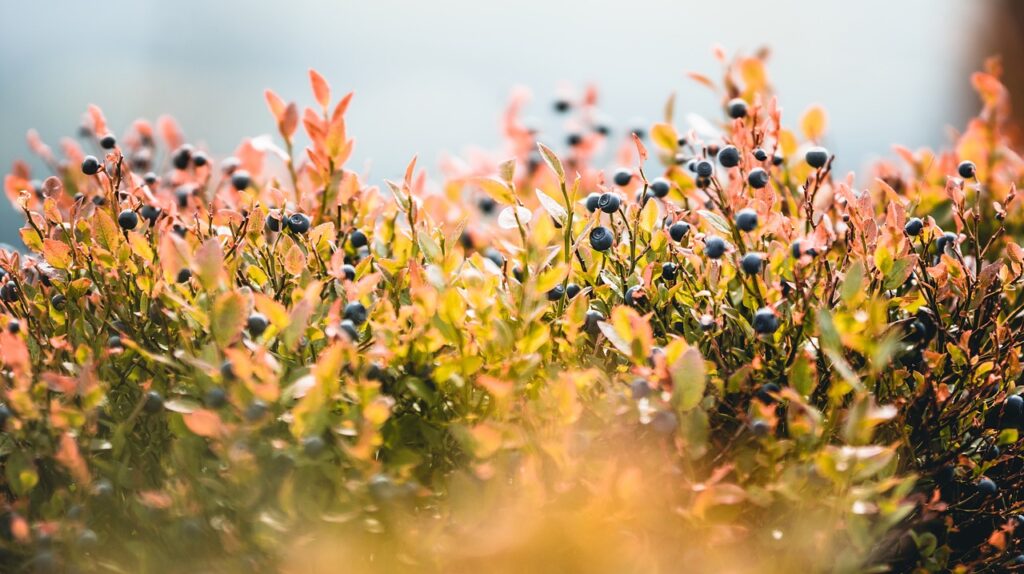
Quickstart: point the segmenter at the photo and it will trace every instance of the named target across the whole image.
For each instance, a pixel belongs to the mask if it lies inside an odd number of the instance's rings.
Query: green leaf
[[[699,210],[698,213],[703,217],[708,220],[712,226],[722,233],[727,235],[731,234],[731,230],[727,221],[720,215],[707,210]]]
[[[8,484],[13,492],[18,495],[24,495],[30,492],[39,482],[39,477],[38,472],[30,458],[24,452],[18,452],[12,454],[7,460],[5,466],[5,474]]]
[[[560,182],[564,183],[565,179],[565,173],[561,161],[553,151],[542,143],[538,142],[537,145],[546,163],[556,174]]]
[[[678,411],[685,412],[695,408],[703,398],[706,385],[706,377],[704,361],[699,351],[692,347],[683,352],[680,356],[670,367],[670,374],[673,384],[673,395],[672,400],[673,404]]]
[[[231,291],[225,293],[218,297],[214,304],[210,327],[212,335],[219,346],[223,348],[228,346],[238,338],[246,322],[248,314],[246,299],[239,293]]]

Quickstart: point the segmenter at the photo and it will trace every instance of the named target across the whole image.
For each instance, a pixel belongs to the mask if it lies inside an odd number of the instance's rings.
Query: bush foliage
[[[563,572],[709,571],[997,571],[1019,567],[1023,475],[1018,437],[1024,418],[1020,393],[1024,257],[1024,218],[1014,185],[1024,176],[997,60],[971,78],[983,106],[947,151],[895,149],[898,160],[881,162],[859,177],[834,173],[832,155],[824,149],[826,113],[812,107],[787,128],[765,71],[765,55],[725,58],[721,80],[692,75],[722,98],[721,119],[692,118],[685,132],[669,99],[661,124],[624,137],[597,123],[597,91],[557,104],[575,130],[566,146],[545,146],[519,116],[526,101],[515,96],[502,120],[505,150],[444,164],[434,180],[412,161],[403,176],[379,189],[346,163],[354,147],[344,119],[353,95],[335,100],[325,79],[311,70],[312,108],[265,93],[280,136],[245,139],[231,158],[216,162],[188,143],[173,120],[139,121],[114,139],[99,108],[91,107],[79,142],[65,140],[58,155],[31,133],[28,144],[53,175],[40,182],[19,162],[5,180],[5,192],[25,217],[24,252],[0,251],[3,331],[0,335],[2,499],[0,566],[4,571],[158,572],[322,571]],[[609,150],[619,171],[601,171]]]

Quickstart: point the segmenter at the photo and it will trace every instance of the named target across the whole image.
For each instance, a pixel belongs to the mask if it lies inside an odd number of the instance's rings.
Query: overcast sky
[[[306,70],[314,66],[326,76],[336,92],[357,91],[349,113],[351,134],[357,138],[356,167],[372,158],[374,179],[397,178],[413,153],[428,167],[444,152],[458,153],[473,145],[492,146],[498,142],[497,119],[512,86],[528,85],[536,96],[531,113],[555,127],[549,102],[561,81],[599,83],[605,109],[615,127],[626,128],[636,119],[657,120],[668,93],[679,92],[678,110],[714,114],[715,102],[705,90],[685,78],[685,71],[718,72],[710,50],[717,43],[731,51],[773,47],[772,77],[790,121],[811,103],[823,103],[830,112],[830,144],[846,168],[858,168],[869,158],[890,153],[890,144],[939,145],[945,141],[947,125],[960,125],[975,105],[965,74],[981,64],[980,41],[986,3],[957,0],[860,0],[856,2],[635,0],[627,3],[590,0],[462,0],[338,2],[325,0],[253,1],[36,0],[7,9],[0,23],[0,164],[5,172],[15,158],[26,156],[24,133],[34,126],[50,144],[74,132],[88,103],[100,104],[118,134],[136,117],[177,116],[190,140],[204,143],[216,154],[229,153],[241,138],[274,130],[261,93],[270,86],[287,98],[309,104]],[[14,242],[19,223],[5,202],[0,209],[0,241]],[[561,142],[561,133],[552,128],[550,138]]]

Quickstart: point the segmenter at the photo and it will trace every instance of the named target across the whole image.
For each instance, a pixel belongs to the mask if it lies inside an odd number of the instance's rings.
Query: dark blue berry
[[[656,178],[650,185],[650,189],[656,197],[663,198],[669,194],[671,187],[669,181],[664,178]]]
[[[751,275],[757,274],[761,272],[763,264],[763,258],[757,253],[747,253],[741,260],[741,267],[744,272]]]
[[[666,262],[662,264],[661,272],[662,278],[668,281],[674,281],[677,275],[678,271],[678,267],[675,263],[671,262]]]
[[[825,148],[816,146],[816,147],[809,148],[805,154],[805,160],[812,168],[819,169],[823,167],[827,164],[829,157],[829,153]]]
[[[565,295],[565,291],[562,285],[557,285],[547,292],[547,299],[550,301],[557,301],[562,299]]]
[[[231,183],[234,188],[239,191],[247,189],[251,184],[251,175],[245,170],[236,170],[231,176]]]
[[[920,218],[915,217],[908,220],[904,228],[905,233],[909,236],[918,236],[921,232],[923,230],[924,224]]]
[[[593,337],[596,337],[600,331],[598,324],[605,320],[605,316],[599,311],[591,309],[586,312],[584,324],[584,330]]]
[[[118,223],[121,228],[127,230],[132,230],[137,227],[139,220],[138,216],[133,210],[123,210],[118,216]]]
[[[346,279],[351,281],[356,279],[356,272],[355,267],[349,264],[345,264],[342,268],[343,273]]]
[[[89,176],[97,174],[101,170],[102,165],[98,159],[94,156],[89,155],[85,157],[81,165],[81,169],[84,174]]]
[[[597,251],[605,251],[612,247],[613,241],[612,232],[607,228],[603,226],[598,226],[590,231],[590,239],[591,247]]]
[[[770,308],[761,308],[755,313],[752,326],[757,334],[772,334],[779,328],[779,321],[777,316]]]
[[[680,221],[675,223],[670,226],[669,231],[670,236],[673,240],[678,242],[682,240],[685,235],[689,232],[690,226],[688,223]]]
[[[735,214],[735,223],[738,229],[745,232],[750,232],[757,228],[758,222],[758,214],[754,209],[748,208],[744,208]]]
[[[208,408],[217,409],[224,407],[227,403],[227,396],[225,390],[220,387],[214,387],[207,391],[204,397],[204,403]]]
[[[581,291],[581,287],[574,283],[569,283],[566,287],[566,296],[571,299],[577,296]]]
[[[309,217],[301,213],[294,213],[287,219],[287,225],[290,231],[297,234],[305,234],[310,229],[311,223]]]
[[[344,318],[352,321],[356,326],[361,325],[366,322],[368,316],[368,312],[365,306],[360,301],[352,301],[345,306],[343,313]]]
[[[719,259],[724,255],[727,249],[727,244],[722,238],[715,236],[712,236],[705,238],[704,254],[711,259]]]
[[[762,148],[755,148],[752,153],[754,157],[757,161],[763,162],[768,159],[768,155],[766,151]]]
[[[265,225],[266,229],[272,232],[279,232],[281,229],[281,219],[280,219],[268,214],[266,218]]]
[[[974,178],[976,174],[976,165],[971,161],[962,161],[958,166],[958,173],[962,179],[967,179]]]
[[[590,193],[587,197],[585,202],[585,206],[588,211],[592,213],[599,209],[599,202],[602,194],[594,193]]]
[[[720,150],[717,157],[720,164],[726,168],[732,168],[738,166],[740,162],[740,155],[739,151],[735,146],[727,145]]]
[[[352,246],[358,249],[358,248],[366,246],[368,243],[368,239],[366,235],[361,230],[355,229],[357,230],[353,230],[349,236],[349,240]]]
[[[611,214],[619,209],[621,202],[620,198],[616,195],[612,193],[604,193],[599,197],[598,206],[605,213]]]
[[[696,174],[701,177],[710,177],[713,173],[713,166],[711,162],[707,160],[701,160],[696,163],[695,170]]]
[[[266,330],[269,324],[266,316],[260,313],[252,313],[247,320],[247,329],[252,337],[256,338],[262,335]]]
[[[748,112],[748,107],[746,102],[741,98],[734,98],[728,102],[727,109],[729,116],[734,119],[744,118]]]
[[[632,172],[627,169],[621,169],[616,171],[613,177],[613,180],[616,185],[623,187],[629,184],[632,179]]]
[[[109,150],[113,149],[116,145],[116,138],[111,134],[107,134],[100,139],[100,146],[104,149]]]
[[[751,170],[747,178],[749,185],[757,190],[763,188],[770,182],[770,177],[767,171],[759,167]]]
[[[155,414],[161,411],[164,406],[164,402],[162,396],[155,391],[148,391],[146,394],[143,406],[144,411],[149,414]]]

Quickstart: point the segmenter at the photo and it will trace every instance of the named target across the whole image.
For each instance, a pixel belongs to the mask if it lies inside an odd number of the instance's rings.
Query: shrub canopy
[[[1017,561],[1023,475],[1018,438],[1024,417],[1020,394],[1024,257],[1024,218],[1014,186],[1024,175],[997,60],[971,78],[983,107],[947,151],[895,149],[898,160],[881,162],[859,176],[834,173],[822,108],[785,118],[768,82],[763,55],[725,59],[720,81],[693,75],[721,98],[722,115],[683,132],[670,99],[661,121],[642,134],[618,134],[597,123],[597,91],[557,104],[575,130],[567,146],[544,145],[519,117],[525,100],[514,96],[503,118],[504,150],[446,164],[432,180],[413,160],[403,176],[378,189],[346,164],[354,145],[344,119],[353,95],[336,99],[322,76],[310,71],[314,104],[303,110],[267,90],[266,98],[280,137],[245,139],[231,158],[216,162],[187,141],[172,118],[136,122],[116,139],[99,109],[91,106],[79,141],[62,141],[59,155],[30,133],[28,142],[52,175],[38,182],[24,163],[16,163],[3,188],[27,221],[20,233],[27,251],[0,251],[0,353],[2,490],[1,569],[104,572],[272,571],[615,572],[691,570],[749,572],[1002,570]]]

